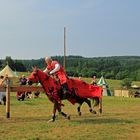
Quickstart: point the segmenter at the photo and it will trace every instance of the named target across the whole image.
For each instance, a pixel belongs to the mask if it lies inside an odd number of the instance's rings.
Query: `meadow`
[[[5,106],[1,105],[0,108],[0,140],[56,140],[54,139],[63,140],[107,140],[117,140],[121,139],[140,140],[140,99],[136,98],[111,97],[103,97],[103,114],[96,113],[98,114],[91,114],[88,110],[87,104],[83,104],[82,109],[82,116],[78,116],[76,109],[77,105],[71,105],[68,101],[64,101],[65,106],[63,107],[63,111],[71,115],[71,120],[67,120],[57,114],[56,122],[51,123],[47,123],[51,116],[52,110],[52,103],[49,102],[46,96],[42,93],[40,98],[27,99],[24,101],[17,101],[15,97],[15,93],[11,93],[11,118],[6,120],[5,113]],[[94,108],[97,110],[98,112],[98,108]]]
[[[40,98],[25,99],[25,101],[20,101],[16,100],[15,93],[11,93],[11,115],[10,119],[6,119],[5,115],[5,106],[0,104],[0,140],[56,140],[54,139],[61,140],[120,140],[140,140],[140,99],[138,98],[111,97],[103,97],[103,113],[101,114],[98,113],[98,108],[95,108],[98,114],[92,114],[89,112],[87,104],[83,104],[81,109],[82,113],[82,116],[78,116],[77,111],[77,105],[71,105],[68,101],[64,101],[65,106],[63,107],[63,111],[71,115],[71,120],[68,120],[62,117],[57,114],[56,122],[48,123],[48,121],[51,117],[53,105],[42,92]],[[107,80],[108,83],[111,89],[114,89],[115,87],[120,88],[120,82],[122,81],[116,80]],[[88,83],[91,79],[84,78]],[[139,85],[139,82],[132,82],[135,84]]]

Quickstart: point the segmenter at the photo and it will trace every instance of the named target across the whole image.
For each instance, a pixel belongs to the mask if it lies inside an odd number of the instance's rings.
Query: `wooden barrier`
[[[6,90],[6,118],[10,118],[10,92],[28,92],[37,91],[42,92],[45,90],[41,87],[37,86],[22,86],[24,85],[20,86],[10,86],[9,82],[10,83],[8,80],[6,87],[0,87],[0,91],[1,91],[5,92]],[[102,112],[102,100],[100,100],[101,105],[100,103],[99,107],[101,110],[100,111]]]
[[[6,118],[10,118],[10,92],[31,92],[29,91],[33,92],[31,91],[37,91],[42,92],[45,90],[41,87],[29,86],[10,86],[9,83],[8,81],[6,87],[0,87],[0,91],[1,91],[5,92],[6,90]]]
[[[129,90],[125,90],[121,89],[120,90],[118,89],[116,90],[114,90],[114,96],[120,96],[125,97],[129,97]]]

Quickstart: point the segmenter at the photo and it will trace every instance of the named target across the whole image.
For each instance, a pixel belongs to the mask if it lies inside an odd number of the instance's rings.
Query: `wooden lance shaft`
[[[64,55],[63,66],[65,70],[66,68],[66,27],[64,27]]]
[[[8,77],[6,80],[6,118],[10,118],[10,81]]]

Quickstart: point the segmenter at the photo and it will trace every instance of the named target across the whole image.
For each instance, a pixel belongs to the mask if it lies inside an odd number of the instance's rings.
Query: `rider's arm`
[[[52,74],[60,70],[60,64],[55,64],[55,68],[49,73]]]
[[[47,73],[49,70],[46,68],[43,72]]]

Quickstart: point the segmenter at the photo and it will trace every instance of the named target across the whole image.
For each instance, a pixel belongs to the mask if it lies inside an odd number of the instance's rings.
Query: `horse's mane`
[[[57,83],[55,79],[50,76],[46,73],[39,69],[37,71],[39,79],[46,92],[48,92],[48,88],[53,88],[55,93],[57,91],[60,89],[60,84]]]
[[[40,79],[45,79],[49,78],[49,75],[41,70],[39,69],[38,68],[37,72],[39,75]]]

